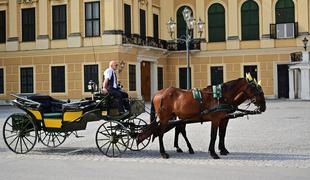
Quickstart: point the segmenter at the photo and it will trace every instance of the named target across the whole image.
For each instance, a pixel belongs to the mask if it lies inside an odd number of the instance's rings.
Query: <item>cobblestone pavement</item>
[[[64,144],[55,149],[48,149],[38,142],[31,152],[25,155],[17,155],[10,151],[3,142],[2,127],[7,116],[20,110],[6,106],[0,106],[0,125],[1,129],[0,148],[0,179],[15,179],[19,177],[27,179],[51,176],[50,179],[56,178],[81,179],[91,177],[91,179],[101,179],[107,175],[111,179],[144,179],[145,175],[149,179],[169,179],[175,176],[179,179],[203,179],[208,178],[215,179],[241,179],[252,177],[251,179],[310,179],[310,157],[310,101],[302,101],[269,100],[267,104],[267,111],[260,115],[250,116],[248,120],[246,117],[231,120],[228,126],[226,142],[227,149],[231,152],[228,156],[222,156],[220,160],[212,160],[207,152],[210,136],[210,123],[198,124],[191,124],[187,126],[188,137],[194,148],[196,154],[182,153],[177,153],[173,147],[174,130],[169,132],[164,136],[165,147],[171,158],[167,160],[160,158],[157,138],[144,150],[137,152],[128,150],[119,158],[108,158],[101,154],[95,145],[95,134],[97,129],[102,122],[94,122],[88,123],[87,130],[78,132],[84,138],[69,137]],[[187,152],[186,144],[181,136],[179,146]],[[148,121],[149,117],[145,112],[141,117]],[[64,167],[69,174],[61,174]]]

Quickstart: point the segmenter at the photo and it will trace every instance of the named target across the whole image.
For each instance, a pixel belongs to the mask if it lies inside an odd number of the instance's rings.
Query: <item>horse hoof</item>
[[[229,150],[228,152],[225,148],[224,150],[220,150],[220,154],[223,155],[228,155],[229,154]]]
[[[210,156],[214,159],[220,159],[220,157],[214,152],[209,152]]]
[[[177,148],[176,152],[177,151],[179,153],[183,153],[183,150],[181,148]]]
[[[169,158],[169,154],[165,153],[161,153],[161,157],[164,159],[168,159]]]
[[[194,150],[193,149],[189,149],[189,154],[195,154]]]

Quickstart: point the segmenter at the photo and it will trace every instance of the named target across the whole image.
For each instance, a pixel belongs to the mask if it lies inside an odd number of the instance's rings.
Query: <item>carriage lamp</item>
[[[169,18],[167,24],[168,33],[170,34],[171,39],[177,42],[185,43],[186,45],[186,51],[187,71],[187,89],[190,89],[190,69],[189,50],[189,44],[194,41],[197,42],[197,39],[195,39],[190,35],[192,30],[194,29],[197,24],[198,29],[198,33],[200,38],[201,38],[203,32],[204,26],[205,23],[201,20],[201,18],[198,19],[198,22],[196,22],[196,19],[191,15],[193,14],[191,9],[187,7],[185,7],[182,12],[183,17],[186,23],[186,34],[182,35],[178,38],[174,38],[173,36],[175,32],[176,23],[175,22],[172,17]],[[201,40],[202,39],[198,39],[199,43]]]
[[[304,39],[302,41],[304,45],[304,50],[306,51],[307,50],[307,46],[308,40],[305,36]]]
[[[119,68],[119,73],[121,73],[125,66],[125,62],[123,60],[118,64],[120,65]]]

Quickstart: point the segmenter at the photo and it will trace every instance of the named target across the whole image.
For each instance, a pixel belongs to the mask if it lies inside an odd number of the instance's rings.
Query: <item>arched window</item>
[[[182,35],[186,35],[186,30],[187,26],[183,16],[183,11],[185,7],[186,9],[186,7],[191,10],[193,10],[189,7],[187,6],[184,6],[180,7],[177,11],[177,36],[179,39]],[[186,48],[186,44],[184,43],[178,43],[178,50],[185,50]],[[193,37],[193,32],[192,30],[188,33],[190,33],[191,37]],[[192,49],[192,44],[190,44],[190,49]]]
[[[295,11],[294,2],[291,0],[278,0],[275,6],[275,12],[276,24],[271,24],[270,27],[270,37],[273,38],[293,38],[298,36],[298,25],[295,21]]]
[[[278,0],[276,4],[275,10],[276,14],[276,24],[285,23],[291,23],[295,22],[295,15],[294,2],[291,0]]]
[[[225,41],[226,32],[225,31],[225,9],[221,4],[217,3],[215,3],[210,6],[208,10],[208,28],[209,42],[220,42]]]
[[[251,0],[244,2],[241,7],[241,18],[242,36],[242,40],[258,40],[259,38],[259,8],[257,4],[257,3],[252,0]]]

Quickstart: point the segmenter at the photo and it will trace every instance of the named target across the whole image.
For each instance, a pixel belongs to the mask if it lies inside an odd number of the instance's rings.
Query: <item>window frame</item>
[[[19,66],[19,92],[25,94],[30,94],[35,93],[35,67],[33,66]],[[28,69],[26,68],[31,68],[32,70],[32,92],[23,92],[22,81],[22,69]],[[29,86],[28,83],[27,86]]]
[[[255,1],[251,0],[249,1],[245,1],[241,6],[240,10],[241,20],[240,18],[241,26],[241,39],[242,41],[253,40],[259,40],[260,38],[260,10],[259,6]],[[249,9],[245,9],[252,5],[253,5],[257,6],[255,8],[257,9],[251,9],[251,7]],[[257,19],[253,20],[255,16],[256,16]],[[245,21],[247,20],[250,20],[250,22]],[[255,30],[255,31],[252,30],[256,29]]]
[[[146,32],[147,34],[146,30],[147,32],[146,22],[147,24],[146,19],[146,11],[144,9],[140,9],[139,11],[140,21],[140,38],[144,40],[146,40]]]
[[[226,18],[226,10],[224,6],[220,3],[214,3],[210,5],[207,10],[208,20],[208,42],[225,42],[227,37],[226,36]],[[213,16],[219,16],[221,14],[223,16],[224,20],[223,24],[220,25],[222,26],[211,26],[210,23],[211,21],[209,20],[213,17],[211,16],[210,18],[210,8],[212,8],[216,6],[217,5],[221,6],[222,9],[223,7],[224,12],[222,13],[213,13]],[[223,37],[216,39],[215,37],[214,39],[210,38],[214,34],[209,34],[212,33],[210,29],[214,28],[212,29],[218,29],[220,28],[224,31],[222,35],[224,35]]]
[[[34,7],[30,8],[24,8],[20,10],[22,11],[21,13],[22,37],[22,42],[31,42],[36,40],[36,11],[35,13],[36,9],[37,8]],[[30,16],[29,18],[31,22],[25,22],[26,18],[25,16]],[[33,19],[30,18],[32,18],[33,15]],[[31,14],[32,13],[34,14]]]
[[[177,87],[181,88],[180,85],[181,85],[180,82],[181,84],[180,80],[181,76],[180,75],[180,69],[184,69],[186,70],[185,72],[186,74],[184,75],[186,78],[183,82],[185,82],[186,83],[186,87],[187,86],[187,66],[178,66],[177,69],[176,74],[177,72],[177,82],[176,80],[177,84]],[[191,65],[190,67],[190,88],[194,87],[193,75],[194,69]],[[184,88],[185,89],[187,89],[187,87]]]
[[[245,71],[244,70],[245,66],[256,66],[257,70],[256,72],[257,76],[256,82],[257,80],[258,82],[261,78],[260,77],[260,71],[259,73],[260,69],[260,65],[257,63],[245,63],[241,64],[241,70],[242,68],[241,72],[241,74],[242,72],[241,77],[245,77]],[[255,78],[252,74],[250,75],[254,78],[253,79]]]
[[[82,81],[83,79],[82,83],[83,81],[82,88],[82,92],[84,93],[88,93],[91,91],[87,91],[89,90],[84,88],[88,86],[86,85],[85,84],[85,66],[95,66],[96,64],[97,68],[97,72],[98,84],[97,82],[98,88],[102,86],[100,86],[101,81],[99,80],[101,80],[100,75],[100,65],[97,63],[85,63],[87,64],[82,64],[82,70],[83,74],[82,74],[83,76]]]
[[[56,5],[52,6],[52,32],[53,40],[66,39],[67,39],[67,16],[67,6],[66,4],[62,4],[60,5]],[[61,8],[64,8],[64,10],[65,19],[63,20],[58,20],[62,18],[59,18],[56,22],[56,17],[54,16],[56,12],[55,13],[57,7],[58,11],[58,17],[62,17],[60,16],[64,13],[62,12],[61,12],[63,9]],[[65,31],[64,36],[61,36],[61,30],[63,27],[61,26],[63,26],[65,27]],[[56,33],[55,27],[56,29],[57,27],[58,33]]]
[[[128,63],[128,91],[135,92],[136,92],[138,88],[137,85],[137,64],[132,63]],[[134,73],[135,77],[133,78],[131,78],[130,70],[130,66],[134,66],[134,72],[135,74]],[[131,81],[134,81],[134,86],[133,84],[134,89],[131,89]]]
[[[100,1],[93,1],[89,2],[85,2],[84,5],[84,14],[85,30],[85,37],[100,37],[101,35],[101,17],[100,19],[101,15]],[[98,18],[94,18],[93,5],[98,3]],[[91,7],[91,18],[87,19],[87,6],[90,5]],[[98,34],[94,35],[94,23],[97,22],[98,20]],[[87,22],[91,22],[91,32],[88,33],[87,24]]]
[[[63,64],[51,64],[49,68],[50,74],[50,92],[51,94],[55,94],[59,95],[66,94],[67,92],[67,82],[68,82],[67,80],[68,76],[67,69],[67,65]],[[55,67],[64,67],[64,92],[54,92],[53,89],[53,73],[52,68]]]
[[[6,93],[6,71],[5,67],[1,67],[0,65],[0,71],[1,69],[3,74],[2,75],[3,86],[2,84],[3,91],[2,93],[0,88],[0,96],[3,95],[7,94]],[[0,80],[0,85],[1,83],[1,79]],[[1,74],[0,76],[1,77]]]
[[[164,67],[162,66],[157,66],[157,90],[160,90],[163,89],[164,87]],[[162,79],[162,82],[161,80],[162,85],[161,89],[160,88],[159,84],[160,85],[159,70],[160,69],[162,69],[162,77],[161,75]]]
[[[6,32],[7,34],[6,29],[6,17],[7,19],[6,14],[6,10],[1,10],[0,13],[0,19],[2,23],[0,25],[0,44],[2,43],[6,43],[6,35],[7,37]]]
[[[132,32],[132,28],[131,30],[132,26],[131,27],[132,18],[131,5],[124,3],[124,35],[127,35],[125,36],[130,37]],[[128,24],[126,23],[128,19],[129,23]],[[126,12],[129,13],[129,14],[126,14]],[[129,12],[126,11],[129,10]],[[127,16],[129,15],[129,17]]]
[[[159,15],[154,13],[153,14],[153,37],[155,40],[159,40]]]

